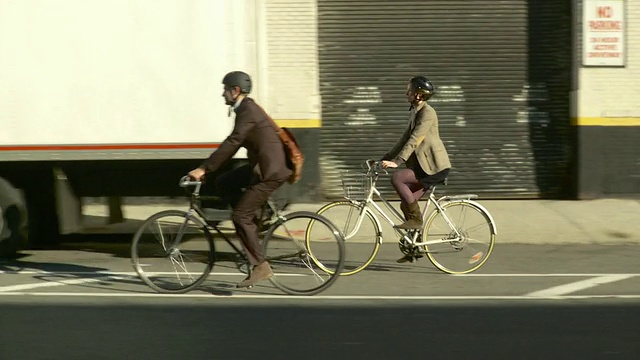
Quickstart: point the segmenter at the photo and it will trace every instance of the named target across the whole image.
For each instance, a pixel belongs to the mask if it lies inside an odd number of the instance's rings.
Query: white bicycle
[[[472,199],[478,198],[475,194],[435,197],[435,185],[428,189],[428,199],[422,214],[423,228],[418,230],[406,230],[393,228],[399,237],[399,247],[402,253],[408,256],[413,261],[426,255],[436,268],[448,274],[465,274],[475,271],[487,261],[493,249],[497,232],[495,223],[489,212],[480,204]],[[316,212],[328,219],[337,226],[344,235],[346,248],[347,260],[341,275],[351,275],[362,271],[375,259],[383,240],[381,222],[372,210],[375,209],[390,226],[402,223],[405,218],[381,194],[375,186],[380,174],[388,174],[379,161],[365,160],[366,171],[353,175],[345,173],[342,179],[345,200],[330,202]],[[332,271],[313,256],[313,248],[310,242],[306,245],[317,264],[326,271]],[[374,200],[374,195],[384,204],[395,220]],[[432,203],[436,207],[429,212]],[[446,178],[441,184],[446,185]]]

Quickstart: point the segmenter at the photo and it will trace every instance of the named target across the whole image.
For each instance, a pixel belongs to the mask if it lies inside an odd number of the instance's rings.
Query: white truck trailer
[[[269,33],[274,37],[287,32],[267,28],[268,16],[278,17],[278,10],[259,0],[234,1],[228,0],[29,0],[31,1],[0,1],[0,176],[24,194],[29,221],[28,232],[31,246],[55,244],[60,230],[60,223],[75,210],[77,199],[88,196],[169,196],[182,194],[176,185],[179,178],[206,158],[228,136],[233,124],[223,100],[221,79],[227,71],[242,70],[252,74],[255,84],[252,96],[270,110],[266,95],[271,86],[271,103],[282,108],[283,98],[300,90],[293,88],[279,89],[277,83],[269,80],[279,70],[268,71]],[[301,112],[293,106],[294,115],[276,111],[275,118],[289,126]],[[23,205],[5,205],[4,213],[15,211]],[[235,160],[240,161],[244,155],[240,151]]]

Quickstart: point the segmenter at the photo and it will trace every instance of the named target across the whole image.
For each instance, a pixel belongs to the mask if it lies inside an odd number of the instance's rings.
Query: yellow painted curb
[[[611,118],[603,117],[580,117],[578,118],[572,118],[572,125],[583,126],[640,126],[640,117],[609,117]]]
[[[321,119],[278,119],[274,120],[278,126],[282,127],[293,128],[321,128]]]

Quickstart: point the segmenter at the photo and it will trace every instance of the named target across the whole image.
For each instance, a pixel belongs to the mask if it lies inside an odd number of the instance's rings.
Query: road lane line
[[[73,285],[100,281],[104,281],[107,279],[105,277],[99,278],[87,278],[75,279],[63,280],[47,281],[36,283],[5,286],[0,286],[0,293],[5,293],[38,288],[47,287],[51,287],[69,285]]]
[[[490,274],[475,273],[471,274],[453,274],[449,276],[458,277],[590,277],[613,276],[640,276],[640,273],[512,273]]]
[[[0,274],[15,275],[84,275],[93,276],[100,275],[109,276],[113,275],[118,276],[132,276],[136,277],[139,275],[135,272],[128,272],[106,271],[89,272],[89,271],[82,272],[74,271],[67,271],[69,272],[61,271],[54,272],[44,271],[24,271],[0,271]],[[236,272],[232,273],[230,272],[211,272],[210,276],[246,276],[246,273]],[[167,272],[149,272],[144,274],[151,275],[171,275],[176,273],[169,271]],[[188,274],[197,275],[202,274],[199,272],[191,272]]]
[[[615,276],[629,276],[633,277],[640,276],[640,273],[485,273],[475,273],[473,274],[433,274],[439,276],[462,277],[592,277]],[[125,271],[120,272],[116,271],[57,271],[27,270],[0,270],[0,274],[15,275],[91,275],[110,275],[137,276],[137,272]],[[238,272],[213,272],[209,275],[218,276],[239,276],[241,275],[246,276],[246,274]],[[165,272],[161,274],[173,274],[173,272]]]
[[[293,299],[303,301],[334,300],[386,300],[401,301],[432,300],[440,301],[445,300],[516,300],[527,301],[550,300],[570,300],[593,299],[609,299],[613,298],[622,299],[640,299],[640,294],[636,295],[572,295],[544,296],[532,297],[519,295],[511,296],[492,295],[472,296],[396,296],[374,295],[320,295],[308,296],[256,294],[236,295],[192,294],[194,293],[182,294],[140,293],[75,293],[53,292],[1,292],[0,296],[57,297],[91,297],[114,298],[181,298],[185,299],[205,298],[217,301],[225,299]]]
[[[530,297],[546,297],[561,296],[605,284],[624,280],[632,277],[635,275],[614,275],[600,276],[567,284],[556,286],[541,290],[532,292],[524,295]]]

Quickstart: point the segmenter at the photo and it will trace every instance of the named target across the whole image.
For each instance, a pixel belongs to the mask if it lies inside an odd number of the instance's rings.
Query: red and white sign
[[[625,66],[625,0],[583,0],[583,65],[588,66]]]

